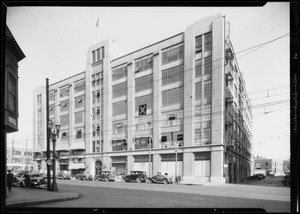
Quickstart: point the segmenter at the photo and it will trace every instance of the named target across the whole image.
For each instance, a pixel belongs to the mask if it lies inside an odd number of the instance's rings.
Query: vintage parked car
[[[100,174],[96,175],[95,176],[95,181],[104,181],[108,182],[111,181],[115,181],[115,175],[113,171],[101,171]]]
[[[157,172],[157,174],[151,177],[148,177],[146,181],[148,183],[156,183],[171,184],[173,183],[173,181],[172,177],[170,177],[169,178],[168,173],[161,172]]]
[[[45,178],[40,175],[42,174],[38,173],[26,173],[28,174],[23,174],[19,179],[19,186],[25,188],[23,187],[36,188],[46,188],[47,184],[47,182]]]
[[[81,172],[81,173],[76,175],[76,177],[78,180],[82,180],[93,181],[93,176],[91,175],[87,172]]]
[[[57,177],[57,179],[64,179],[62,180],[67,179],[71,179],[71,175],[70,172],[63,171],[59,171],[61,172],[58,172]]]
[[[126,175],[122,177],[122,181],[125,182],[138,182],[136,183],[146,182],[146,180],[147,176],[145,171],[131,171],[129,175]]]
[[[254,175],[258,175],[262,177],[262,179],[265,179],[266,176],[264,174],[260,173]]]
[[[252,176],[249,176],[245,179],[248,180],[262,180],[263,179],[261,175],[257,174],[256,174]]]

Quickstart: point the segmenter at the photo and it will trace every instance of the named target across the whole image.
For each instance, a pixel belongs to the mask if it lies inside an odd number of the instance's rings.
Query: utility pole
[[[49,117],[49,80],[50,79],[46,78],[46,119],[47,141],[47,162],[50,160],[50,135],[49,131],[50,131],[48,127]],[[51,180],[50,169],[50,165],[47,163],[47,187],[47,191],[51,191]]]
[[[26,140],[26,144],[25,157],[25,165],[26,171],[28,171],[27,164],[27,138]]]

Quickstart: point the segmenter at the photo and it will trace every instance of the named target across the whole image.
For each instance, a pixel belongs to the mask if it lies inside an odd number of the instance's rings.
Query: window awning
[[[85,163],[73,163],[75,164],[70,164],[69,166],[69,170],[74,169],[85,169],[86,167]]]

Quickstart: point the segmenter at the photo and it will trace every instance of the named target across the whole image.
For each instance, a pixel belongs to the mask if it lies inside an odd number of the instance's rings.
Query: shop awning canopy
[[[69,170],[74,169],[83,169],[87,168],[85,164],[86,163],[73,163],[75,164],[70,164],[69,166]]]

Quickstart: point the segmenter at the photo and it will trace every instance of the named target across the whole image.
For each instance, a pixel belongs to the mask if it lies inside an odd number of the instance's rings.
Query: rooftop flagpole
[[[98,36],[97,38],[97,42],[100,42],[100,33],[99,22],[99,18],[100,14],[98,12],[98,16],[96,24],[97,28],[97,32]]]

